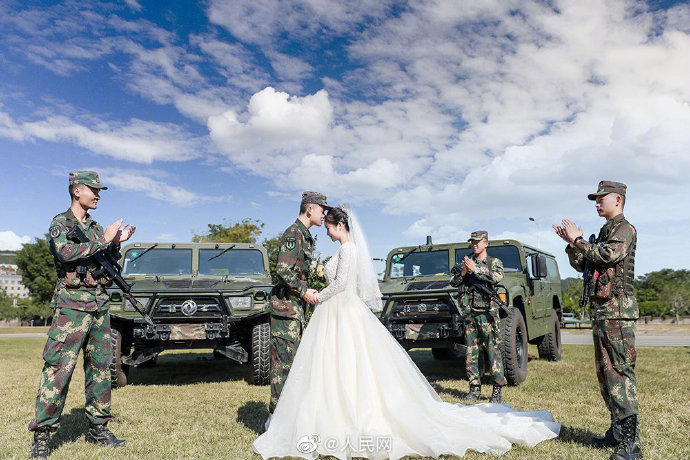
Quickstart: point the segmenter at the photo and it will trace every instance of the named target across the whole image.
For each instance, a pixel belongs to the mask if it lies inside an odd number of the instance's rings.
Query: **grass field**
[[[178,353],[161,355],[156,368],[132,370],[132,384],[113,391],[113,421],[109,425],[115,434],[128,440],[124,449],[98,448],[86,443],[83,435],[87,427],[83,412],[83,373],[81,361],[77,366],[63,415],[61,428],[51,441],[54,459],[132,458],[159,459],[195,458],[260,459],[252,452],[251,443],[260,434],[267,414],[269,387],[249,385],[249,367],[211,359],[210,350],[207,354]],[[599,394],[594,372],[591,346],[564,345],[563,361],[547,362],[537,359],[536,347],[530,346],[529,377],[520,387],[508,387],[504,392],[504,400],[520,410],[548,409],[563,426],[560,438],[544,442],[533,448],[514,447],[503,459],[575,459],[608,458],[610,451],[595,449],[590,443],[590,436],[604,432],[610,422]],[[689,459],[688,428],[690,424],[690,348],[653,348],[645,347],[638,350],[638,374],[644,455],[650,459]],[[36,393],[42,362],[41,355],[44,338],[0,338],[0,458],[28,458],[32,437],[26,428],[33,414]],[[415,350],[410,354],[444,400],[456,403],[467,392],[468,385],[457,362],[435,362],[427,350]],[[464,458],[475,459],[489,457],[471,452]],[[485,397],[490,388],[484,387]]]

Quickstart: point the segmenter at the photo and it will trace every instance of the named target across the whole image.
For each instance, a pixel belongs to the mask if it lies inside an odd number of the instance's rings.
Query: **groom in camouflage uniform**
[[[454,287],[461,287],[460,303],[467,317],[465,322],[466,362],[466,369],[470,386],[470,392],[464,397],[462,401],[477,401],[481,396],[481,377],[479,367],[479,338],[484,343],[491,366],[493,389],[490,403],[500,403],[502,389],[507,383],[504,375],[502,359],[500,351],[500,322],[498,310],[498,306],[487,294],[480,292],[463,282],[466,277],[474,276],[480,281],[494,285],[503,279],[504,272],[501,260],[487,255],[488,239],[488,231],[474,231],[469,239],[473,253],[472,257],[465,256],[463,260],[454,267],[450,284]]]
[[[596,201],[597,214],[607,219],[594,244],[584,240],[582,230],[571,220],[563,220],[561,226],[554,225],[555,232],[568,243],[566,249],[571,265],[582,273],[586,262],[590,264],[593,275],[586,286],[590,302],[590,315],[593,321],[593,333],[596,369],[601,393],[611,417],[611,425],[603,437],[594,438],[594,443],[605,446],[618,446],[610,458],[616,460],[642,458],[639,435],[638,402],[635,370],[636,355],[635,342],[635,326],[639,315],[637,302],[633,290],[636,228],[626,220],[623,214],[627,186],[622,183],[610,181],[600,181],[596,192],[588,195],[588,199]]]
[[[90,258],[99,251],[111,251],[117,258],[120,244],[131,236],[136,227],[121,226],[122,218],[108,226],[105,231],[91,217],[87,211],[96,208],[100,198],[99,193],[107,188],[101,185],[97,173],[90,171],[77,171],[69,174],[70,209],[54,217],[49,230],[49,244],[57,273],[57,282],[50,306],[55,310],[43,353],[44,365],[36,402],[35,418],[30,422],[29,429],[34,432],[32,458],[47,458],[50,453],[50,432],[57,429],[80,349],[84,354],[85,388],[86,401],[85,412],[90,425],[87,435],[87,441],[108,446],[123,446],[126,441],[117,439],[105,426],[111,418],[110,410],[111,386],[109,367],[112,357],[112,349],[110,339],[109,297],[104,288],[110,283],[107,279],[94,277],[95,266]],[[79,243],[69,240],[68,231],[78,224],[89,238],[89,243]]]
[[[281,237],[276,269],[279,280],[272,294],[270,307],[271,327],[271,395],[269,407],[269,418],[264,426],[267,429],[286,380],[306,324],[305,312],[306,304],[317,304],[316,290],[308,288],[307,281],[315,242],[309,230],[312,225],[321,226],[324,219],[324,211],[331,209],[327,204],[325,195],[308,191],[303,193],[299,216],[292,225],[287,228]]]

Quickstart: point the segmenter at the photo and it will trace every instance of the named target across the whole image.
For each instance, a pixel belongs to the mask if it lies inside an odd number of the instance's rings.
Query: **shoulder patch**
[[[290,250],[295,249],[296,245],[296,238],[294,237],[287,237],[285,241],[285,245],[286,249]]]
[[[50,227],[49,233],[52,239],[53,238],[57,238],[60,234],[60,226],[58,225],[54,225]]]

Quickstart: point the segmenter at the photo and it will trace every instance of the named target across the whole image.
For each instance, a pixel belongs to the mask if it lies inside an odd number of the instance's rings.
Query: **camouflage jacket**
[[[119,245],[107,243],[104,239],[102,227],[87,213],[85,222],[82,228],[90,241],[86,243],[76,243],[67,238],[68,231],[75,225],[81,225],[70,209],[54,217],[49,230],[49,246],[52,253],[57,274],[57,281],[54,293],[50,304],[50,308],[67,308],[80,311],[98,311],[107,309],[109,297],[104,289],[109,283],[104,279],[95,280],[91,273],[98,267],[88,259],[94,254],[105,249],[112,251],[114,257],[119,260]],[[80,265],[86,267],[86,273],[80,275],[77,271]]]
[[[298,218],[283,234],[281,238],[276,269],[276,273],[279,279],[279,287],[284,287],[284,295],[280,297],[274,295],[271,302],[271,315],[280,316],[294,318],[302,317],[304,313],[304,302],[302,298],[308,289],[307,280],[315,242],[311,234]]]
[[[473,289],[467,289],[467,285],[463,285],[463,279],[468,276],[474,276],[479,280],[495,285],[503,279],[504,273],[503,265],[501,260],[497,258],[489,256],[482,260],[477,260],[476,255],[472,255],[472,258],[475,262],[477,268],[474,274],[467,273],[464,277],[459,274],[453,276],[450,282],[451,286],[456,287],[462,286],[460,300],[461,306],[465,311],[472,310],[479,311],[498,310],[498,305],[495,304],[488,295],[478,292]]]
[[[594,319],[637,319],[639,315],[637,302],[633,291],[634,269],[634,260],[636,245],[636,229],[624,217],[621,213],[604,224],[595,243],[584,242],[582,249],[568,245],[566,249],[571,266],[580,272],[584,271],[585,259],[592,264],[594,282],[590,284],[588,291],[590,298],[590,316]]]

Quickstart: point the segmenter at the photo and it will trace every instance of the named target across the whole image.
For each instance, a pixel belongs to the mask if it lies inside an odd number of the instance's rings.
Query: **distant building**
[[[31,296],[28,290],[22,283],[22,279],[21,272],[16,265],[10,264],[2,264],[0,267],[0,289],[4,290],[7,295],[11,297],[22,298],[27,298]]]

